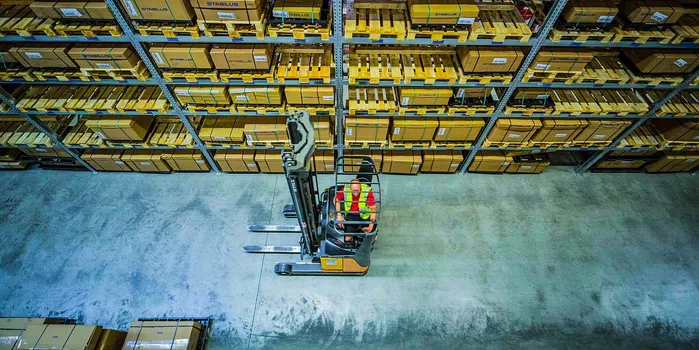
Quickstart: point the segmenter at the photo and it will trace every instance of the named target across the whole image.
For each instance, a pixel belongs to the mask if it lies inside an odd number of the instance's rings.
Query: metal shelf
[[[578,115],[562,114],[555,115],[551,114],[546,114],[536,113],[529,115],[518,113],[514,113],[512,114],[501,114],[499,118],[535,118],[558,119],[636,119],[641,118],[641,115],[631,113],[626,115],[620,116],[613,113],[604,115],[594,114],[582,114]]]
[[[606,84],[584,83],[574,83],[570,84],[562,83],[549,83],[527,82],[522,82],[517,85],[518,88],[561,88],[566,89],[570,88],[581,89],[650,89],[673,89],[677,86],[666,84],[651,85],[643,84],[627,84],[623,85],[615,84]],[[689,86],[688,89],[699,89],[699,84],[694,86]]]
[[[444,113],[427,113],[423,114],[407,113],[403,115],[399,115],[398,113],[380,112],[373,114],[368,114],[356,113],[351,115],[348,111],[344,111],[344,114],[348,116],[359,117],[404,117],[408,118],[415,117],[419,118],[422,117],[428,117],[463,118],[479,118],[490,117],[492,114],[482,113],[469,114],[461,113],[456,113],[451,115]]]
[[[36,111],[31,111],[23,112],[23,114],[29,115],[44,116],[63,115],[67,116],[72,115],[111,115],[118,116],[122,115],[127,116],[133,116],[150,115],[159,116],[164,115],[168,116],[177,115],[172,109],[164,113],[156,112],[148,112],[144,113],[132,111],[111,113],[103,111],[90,112],[82,111],[71,112],[51,111],[44,112]],[[16,116],[17,114],[10,111],[6,112],[1,112],[0,116],[5,115],[9,115]]]
[[[241,79],[231,79],[227,82],[220,81],[216,82],[206,81],[188,82],[184,79],[173,79],[173,81],[165,82],[166,85],[221,85],[225,86],[234,85],[255,85],[278,86],[335,86],[334,78],[330,83],[324,83],[322,79],[313,79],[306,83],[302,83],[297,79],[287,80],[283,83],[276,81],[271,83],[264,79],[255,79],[251,82],[245,82]]]
[[[323,40],[318,36],[309,36],[304,39],[296,39],[292,37],[282,36],[276,37],[278,38],[267,37],[260,39],[254,36],[244,36],[240,38],[232,38],[225,36],[215,36],[211,37],[203,36],[199,38],[194,38],[190,36],[178,36],[174,38],[169,38],[162,35],[150,35],[146,36],[136,35],[136,40],[142,43],[216,43],[220,44],[231,43],[253,43],[288,44],[333,44],[333,39],[332,35],[328,40]]]
[[[148,79],[145,81],[140,81],[136,79],[126,79],[123,81],[118,81],[110,79],[104,79],[100,81],[85,81],[78,79],[71,79],[67,81],[61,81],[53,79],[44,81],[28,81],[17,79],[12,81],[0,81],[0,84],[17,85],[157,85],[156,81],[152,79]]]
[[[7,35],[0,38],[0,42],[113,42],[128,43],[129,41],[126,36],[114,37],[107,35],[102,35],[94,37],[86,37],[81,35],[61,36],[36,35],[29,37],[25,37],[17,35]]]
[[[451,84],[443,81],[438,81],[433,84],[426,84],[422,81],[412,81],[409,83],[399,82],[401,83],[395,83],[392,81],[383,80],[376,84],[373,84],[365,80],[361,80],[354,83],[349,83],[349,80],[345,78],[343,84],[351,86],[387,87],[397,86],[414,87],[506,87],[510,84],[504,84],[500,82],[493,82],[485,84],[474,82],[468,82],[463,84],[455,83]]]
[[[288,148],[281,146],[277,146],[269,148],[270,147],[263,146],[233,145],[229,147],[219,146],[206,146],[207,149],[212,150],[287,150]],[[316,150],[328,150],[335,149],[335,147],[320,146],[316,146]]]
[[[515,39],[507,39],[503,42],[494,42],[489,39],[479,39],[474,41],[468,40],[461,42],[454,38],[446,38],[440,41],[434,41],[429,38],[417,38],[413,40],[408,40],[398,41],[394,38],[385,38],[378,40],[372,40],[365,38],[356,37],[351,39],[343,39],[342,44],[367,45],[375,44],[378,45],[454,45],[463,46],[467,45],[472,46],[476,45],[483,46],[533,46],[533,40],[526,42],[521,42]]]
[[[139,145],[130,145],[126,146],[122,145],[98,146],[85,146],[67,145],[68,148],[75,149],[116,149],[137,150],[141,150],[143,149],[148,150],[152,149],[163,150],[194,150],[198,149],[194,146],[175,146],[177,147],[164,146],[150,145],[146,147]]]
[[[463,151],[464,150],[474,150],[474,148],[464,147],[453,147],[449,148],[445,147],[411,147],[413,148],[395,147],[389,148],[377,146],[364,147],[350,146],[341,146],[345,150],[377,150],[388,151],[397,150],[404,151],[402,150],[429,151],[440,151],[459,150]]]
[[[606,48],[644,48],[667,49],[699,49],[699,44],[690,43],[672,44],[661,44],[657,42],[649,41],[643,44],[639,44],[632,41],[610,42],[605,43],[594,40],[589,40],[583,43],[572,41],[574,40],[561,40],[557,42],[554,42],[549,39],[544,41],[543,46],[548,47],[583,47]]]

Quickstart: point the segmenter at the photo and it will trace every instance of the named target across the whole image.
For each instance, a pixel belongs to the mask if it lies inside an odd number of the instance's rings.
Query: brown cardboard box
[[[440,118],[438,127],[434,137],[434,141],[441,142],[460,142],[475,141],[486,123],[481,119],[465,119],[467,118],[456,119]]]
[[[256,173],[260,171],[255,160],[255,150],[218,150],[214,156],[214,159],[223,172],[249,172]]]
[[[602,26],[607,24],[611,24],[619,11],[616,5],[605,0],[570,0],[566,5],[560,18],[564,22],[578,24],[598,24]]]
[[[272,60],[274,52],[274,47],[267,44],[216,44],[211,47],[210,53],[213,63],[217,69],[226,70],[269,70]]]
[[[625,57],[642,73],[685,73],[692,72],[699,64],[699,55],[690,51],[662,49],[664,50],[644,49],[623,49],[622,51]]]
[[[76,43],[70,50],[68,54],[77,64],[80,68],[101,69],[135,69],[141,61],[139,56],[131,48],[130,44],[119,44],[97,43],[99,44]]]
[[[256,117],[251,119],[245,124],[244,131],[248,143],[250,146],[253,142],[262,141],[272,141],[289,143],[288,136],[286,130],[286,117]]]
[[[579,119],[543,119],[542,124],[542,128],[537,131],[531,138],[531,142],[550,143],[565,143],[574,140],[576,136],[580,134],[584,128],[588,125],[587,121]]]
[[[362,141],[379,142],[386,141],[389,125],[389,118],[373,117],[347,117],[345,120],[345,141]]]
[[[10,161],[14,161],[22,154],[24,154],[18,149],[0,149],[0,161],[4,161],[8,162]]]
[[[461,63],[464,72],[481,72],[494,73],[515,72],[519,67],[524,57],[522,49],[511,47],[502,48],[498,47],[477,47],[457,46],[457,53]]]
[[[323,2],[322,0],[276,0],[272,10],[273,17],[280,18],[294,19],[317,20],[321,20],[321,9]]]
[[[170,172],[171,170],[169,166],[163,161],[163,151],[157,150],[126,150],[121,158],[132,170],[139,172]]]
[[[312,170],[313,170],[319,173],[331,173],[335,171],[334,162],[335,162],[333,150],[316,150],[313,156]]]
[[[206,117],[200,130],[199,135],[202,141],[208,142],[241,143],[245,142],[244,132],[244,128],[248,118],[242,117]]]
[[[178,344],[177,349],[181,349],[192,350],[196,349],[197,341],[201,332],[201,325],[195,321],[140,321],[136,322],[132,322],[125,341],[123,350],[150,349],[162,349],[162,344]]]
[[[85,4],[84,8],[86,12],[87,12],[91,19],[115,19],[112,13],[105,2],[101,0],[95,1],[90,1]]]
[[[208,53],[212,45],[204,44],[152,44],[148,50],[159,68],[190,69],[212,69],[212,60]]]
[[[413,24],[455,24],[468,25],[473,24],[475,20],[478,16],[479,10],[474,0],[408,0],[410,19]]]
[[[124,171],[128,172],[133,170],[121,158],[123,154],[124,150],[110,150],[107,149],[103,150],[86,150],[80,157],[98,171]]]
[[[60,323],[61,320],[44,318],[18,318],[0,318],[0,350],[10,350],[17,349],[16,346],[22,334],[27,327],[31,325],[36,325],[55,324]],[[23,162],[0,162],[0,169],[23,169],[27,163]]]
[[[608,154],[612,157],[650,157],[654,156],[659,152],[657,151],[633,150],[630,150],[626,151],[615,151]]]
[[[505,172],[508,173],[516,173],[537,174],[542,173],[544,169],[550,165],[550,161],[517,161],[513,158],[512,163],[506,167]]]
[[[322,141],[328,141],[332,140],[332,134],[331,121],[330,117],[326,116],[311,116],[311,120],[313,124],[315,141],[317,142]]]
[[[228,9],[224,10],[218,9],[193,8],[197,18],[209,21],[256,22],[261,20],[263,16],[262,11],[264,7],[261,3],[257,8],[237,9]]]
[[[255,8],[259,6],[262,0],[190,0],[191,5],[196,8],[223,9]]]
[[[133,117],[127,116],[104,116],[100,117],[92,117],[85,122],[85,126],[96,132],[97,136],[104,140],[117,141],[143,141],[148,133],[150,127],[154,120],[154,116],[137,116]]]
[[[0,68],[6,69],[15,64],[21,64],[20,62],[10,51],[13,46],[17,46],[17,44],[5,43],[0,44],[0,55],[2,63],[2,67]]]
[[[103,329],[100,335],[97,343],[94,350],[105,350],[120,349],[123,347],[127,333],[127,332],[109,329]]]
[[[385,151],[384,156],[383,173],[407,174],[417,174],[422,163],[422,159],[421,152],[417,151],[412,151],[403,150],[399,151]]]
[[[661,119],[650,120],[650,125],[663,137],[665,141],[682,142],[699,142],[699,122],[691,120]]]
[[[53,324],[49,325],[29,325],[22,334],[19,340],[16,349],[94,349],[96,345],[102,330],[102,326],[86,325],[74,325]]]
[[[543,101],[551,98],[552,91],[547,89],[541,88],[527,88],[525,89],[517,89],[514,95],[514,99],[516,103],[520,103],[522,99],[523,100],[527,100],[534,99]]]
[[[623,5],[622,12],[626,19],[633,23],[656,24],[674,24],[685,12],[681,6],[668,1],[658,0],[659,1],[649,0],[626,0]]]
[[[610,159],[604,160],[598,162],[595,166],[598,169],[640,169],[646,164],[646,160],[640,160],[618,159]]]
[[[60,15],[53,6],[57,3],[54,1],[34,1],[28,6],[32,11],[39,18],[61,18],[61,13]]]
[[[394,118],[391,136],[391,140],[396,142],[411,141],[431,141],[439,124],[438,120],[433,118]]]
[[[591,53],[580,50],[573,51],[569,49],[559,49],[545,48],[539,51],[531,65],[530,68],[535,71],[549,71],[572,72],[581,72],[588,63],[592,60],[593,56]]]
[[[430,105],[443,106],[448,104],[453,92],[451,88],[408,88],[404,87],[399,89],[400,104],[403,106],[411,106]]]
[[[15,59],[25,67],[42,68],[72,68],[77,66],[75,62],[67,55],[73,44],[60,44],[44,43],[38,44],[32,43],[10,48],[9,52]]]
[[[35,1],[30,4],[30,8],[38,18],[73,19],[114,19],[113,15],[104,1],[99,1],[75,2],[69,1]]]
[[[357,156],[370,157],[374,162],[376,169],[380,172],[382,168],[383,158],[381,151],[372,150],[345,150],[345,156]],[[345,171],[351,172],[355,172],[359,171],[359,166],[350,166],[345,164],[361,164],[361,159],[357,158],[346,158],[342,161],[345,165]]]
[[[335,99],[333,87],[323,86],[289,86],[284,88],[285,97],[288,104],[317,105],[333,105]]]
[[[63,1],[59,1],[55,3],[54,8],[61,18],[74,19],[89,19],[90,17],[89,13],[83,7],[88,3],[84,2],[75,2],[71,1],[69,2]]]
[[[530,139],[543,124],[537,119],[498,119],[495,126],[487,137],[487,141],[494,142],[504,142],[516,144],[521,144],[530,140]]]
[[[481,151],[476,154],[468,169],[469,172],[504,173],[508,166],[513,162],[512,158],[507,156],[501,151]]]
[[[284,169],[282,159],[281,151],[277,150],[258,150],[255,155],[255,159],[262,173],[284,173]]]
[[[24,153],[31,156],[40,157],[64,157],[68,158],[72,156],[62,149],[56,148],[36,147],[38,148],[24,148],[20,150]]]
[[[191,21],[194,17],[194,12],[188,0],[120,0],[126,11],[127,15],[132,19],[156,20],[175,21]]]
[[[587,126],[577,135],[575,136],[574,140],[578,142],[610,142],[620,134],[628,127],[631,125],[631,121],[625,120],[606,120],[590,119]]]
[[[180,101],[185,104],[214,105],[222,106],[231,105],[231,98],[226,87],[224,86],[178,86],[174,88],[175,94]]]
[[[162,158],[170,167],[174,171],[203,171],[205,172],[210,170],[210,168],[202,154],[199,150],[174,150],[163,153]]]
[[[245,87],[234,86],[229,87],[228,91],[235,104],[251,104],[274,105],[282,105],[282,97],[281,88],[278,86],[271,86]]]
[[[692,152],[690,153],[666,152],[660,159],[645,166],[645,170],[650,173],[679,172],[691,171],[699,165],[699,153]]]
[[[29,165],[31,163],[24,161],[15,161],[13,162],[0,162],[0,169],[26,169]],[[0,329],[0,334],[4,334],[3,333]]]
[[[425,173],[433,172],[446,173],[455,173],[464,158],[462,151],[423,151],[423,163],[420,172]]]

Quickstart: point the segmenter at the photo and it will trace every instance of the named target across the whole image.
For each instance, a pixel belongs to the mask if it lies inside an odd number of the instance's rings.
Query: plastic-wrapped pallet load
[[[241,144],[245,141],[244,130],[245,125],[248,120],[246,117],[206,117],[200,130],[199,135],[202,141],[217,143],[215,142]]]
[[[645,166],[645,171],[652,173],[681,172],[687,172],[692,170],[699,166],[699,153],[693,152],[689,153],[669,152],[665,152],[658,160]]]
[[[468,142],[475,141],[486,123],[481,119],[468,119],[464,118],[458,119],[440,118],[438,127],[434,137],[434,141],[439,142],[449,143]]]
[[[413,24],[430,25],[440,25],[444,24],[459,25],[470,25],[474,23],[479,13],[479,9],[474,0],[408,0],[410,19]]]
[[[495,73],[516,72],[520,64],[524,57],[523,51],[518,48],[484,47],[475,47],[459,46],[456,50],[464,72],[491,73]]]
[[[100,117],[92,117],[85,122],[85,126],[89,128],[97,134],[101,139],[111,141],[143,141],[145,138],[155,118],[151,116],[137,116],[133,117],[127,116],[102,116]]]
[[[399,89],[400,104],[403,106],[421,106],[425,105],[446,106],[449,102],[452,96],[453,92],[451,88],[404,88]]]
[[[519,173],[536,174],[540,173],[551,164],[548,160],[532,159],[520,155],[516,160],[514,156],[500,151],[482,151],[477,153],[468,169],[469,172],[498,173]]]
[[[163,153],[162,158],[170,167],[174,171],[209,171],[210,168],[201,152],[197,150],[175,150],[171,151],[167,151]]]
[[[391,135],[391,140],[395,142],[426,141],[431,141],[439,124],[438,120],[435,118],[393,118],[393,125]]]
[[[34,325],[36,326],[50,324],[59,324],[61,320],[48,318],[25,318],[17,317],[15,318],[0,318],[0,349],[5,350],[9,350],[18,349],[17,344],[26,328]]]
[[[652,127],[663,137],[664,141],[670,144],[680,142],[682,143],[687,142],[699,142],[699,122],[691,120],[663,119],[657,119],[649,122]]]
[[[255,160],[256,150],[218,150],[213,157],[223,172],[249,172],[256,173],[260,171]]]
[[[399,151],[384,151],[383,166],[382,172],[386,173],[403,174],[417,174],[422,163],[421,151],[414,151],[403,150]]]
[[[120,349],[124,343],[126,333],[114,330],[105,330],[101,326],[91,325],[79,325],[50,324],[46,325],[28,325],[21,335],[16,345],[16,349],[38,350],[43,349]]]
[[[241,23],[258,21],[262,18],[265,1],[259,0],[236,0],[216,1],[190,0],[196,14],[197,19],[209,22],[234,22]]]
[[[139,172],[163,172],[168,173],[172,170],[163,159],[163,151],[159,150],[126,150],[121,158],[132,170]]]
[[[288,104],[315,105],[333,105],[335,99],[334,88],[329,86],[290,86],[284,88],[285,97]]]
[[[311,165],[313,170],[317,171],[319,173],[329,173],[334,172],[334,150],[316,150],[313,156],[313,162]]]
[[[605,0],[570,0],[566,5],[560,17],[561,21],[571,24],[595,24],[603,27],[608,24],[611,24],[619,11],[616,4],[611,1]]]
[[[625,120],[607,120],[592,119],[587,120],[587,124],[581,132],[575,136],[574,141],[577,143],[593,143],[600,142],[609,143],[625,130],[625,129],[631,125],[631,121]]]
[[[542,126],[531,138],[531,142],[544,143],[565,143],[574,140],[577,135],[579,135],[588,124],[587,121],[580,119],[544,119],[542,122]]]
[[[162,44],[158,43],[150,45],[149,52],[158,68],[175,69],[210,69],[213,67],[212,58],[209,53],[212,45],[204,44]]]
[[[640,169],[648,162],[645,160],[618,159],[617,159],[607,159],[598,162],[595,166],[596,169]]]
[[[661,0],[626,0],[621,9],[624,16],[629,22],[637,24],[673,24],[686,13],[681,5],[669,1]]]
[[[255,160],[259,167],[261,172],[266,173],[283,173],[284,171],[282,159],[281,150],[257,150],[255,156]]]
[[[538,119],[498,119],[495,126],[487,137],[488,142],[502,143],[523,144],[529,141],[534,134],[541,128],[542,122]]]
[[[274,47],[267,44],[217,44],[212,46],[210,52],[211,58],[216,69],[223,70],[269,70],[274,52]]]
[[[228,91],[232,98],[235,104],[250,104],[273,105],[282,105],[282,99],[281,88],[277,86],[253,87],[238,87],[234,86],[229,88]]]
[[[329,143],[333,139],[332,134],[331,121],[329,117],[319,116],[314,116],[310,118],[313,124],[315,143]]]
[[[389,125],[389,118],[371,117],[347,117],[345,120],[345,140],[353,142],[382,142],[386,141]]]
[[[104,1],[97,0],[76,2],[72,1],[46,1],[41,0],[33,1],[29,6],[36,16],[40,18],[69,19],[80,20],[84,20],[88,19],[95,20],[114,19],[113,15]]]
[[[636,69],[642,73],[663,73],[667,74],[678,73],[688,73],[694,71],[699,65],[699,55],[693,52],[684,50],[677,50],[665,49],[661,50],[647,49],[623,49],[622,53],[624,58],[633,65]]]
[[[592,53],[580,50],[573,51],[568,49],[542,48],[535,57],[529,69],[536,71],[581,72],[582,72],[586,65],[594,58]]]
[[[146,350],[163,349],[163,344],[168,344],[167,348],[169,349],[171,344],[177,344],[177,349],[193,350],[197,348],[197,343],[202,329],[201,324],[195,321],[140,321],[136,322],[132,322],[125,341],[123,350],[134,350],[139,349]]]
[[[227,89],[222,86],[178,86],[174,88],[175,94],[182,104],[209,105],[221,105],[225,106],[231,104],[231,99]]]
[[[74,44],[32,43],[30,44],[14,44],[8,51],[11,56],[24,67],[30,68],[74,68],[78,65],[70,58],[69,53]]]
[[[131,19],[140,20],[152,20],[175,21],[191,21],[194,17],[194,10],[188,1],[184,0],[120,0],[125,9],[127,14]]]
[[[459,165],[464,159],[462,151],[423,151],[423,163],[420,172],[425,173],[455,173]]]
[[[103,150],[86,150],[80,157],[98,171],[113,171],[128,172],[133,170],[121,158],[124,152],[123,150],[112,150],[107,149]]]
[[[246,138],[248,144],[269,142],[274,143],[289,143],[288,136],[286,130],[286,117],[256,117],[249,119],[244,128],[244,131]]]
[[[324,0],[275,0],[272,12],[273,17],[284,19],[299,19],[308,20],[313,22],[321,19],[321,8]]]
[[[381,171],[383,162],[383,155],[381,151],[375,150],[346,150],[345,153],[346,156],[355,156],[370,157],[374,162],[377,171]],[[359,172],[359,164],[361,164],[361,160],[354,158],[352,159],[348,158],[343,161],[345,165],[345,171]],[[348,164],[357,164],[357,166],[346,165]]]
[[[103,43],[93,44],[77,43],[69,50],[68,54],[77,64],[81,68],[91,69],[124,70],[135,69],[141,61],[140,56],[133,50],[129,44],[111,44]]]

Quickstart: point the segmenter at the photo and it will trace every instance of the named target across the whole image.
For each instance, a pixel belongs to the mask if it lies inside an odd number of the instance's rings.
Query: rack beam
[[[344,90],[343,73],[344,69],[343,50],[344,37],[343,32],[343,28],[344,22],[343,17],[343,13],[344,0],[332,0],[333,27],[333,31],[331,39],[333,43],[335,66],[335,99],[336,103],[335,124],[335,136],[336,144],[340,146],[337,149],[335,156],[340,157],[344,155],[343,149],[344,143],[344,105],[345,101],[344,96]]]

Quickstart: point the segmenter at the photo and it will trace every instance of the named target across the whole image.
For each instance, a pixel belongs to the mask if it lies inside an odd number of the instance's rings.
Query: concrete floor
[[[383,176],[384,205],[380,239],[367,277],[280,277],[272,272],[275,262],[298,257],[245,255],[240,248],[248,244],[296,244],[297,236],[246,233],[247,223],[294,223],[281,215],[281,207],[290,200],[282,175],[148,174],[98,174],[38,170],[0,173],[0,316],[64,316],[125,330],[137,317],[180,316],[209,316],[216,320],[209,349],[237,349],[356,348],[359,344],[373,348],[492,348],[699,347],[699,175],[602,174],[575,176],[569,168],[551,168],[541,175],[447,175]],[[321,183],[328,186],[330,178],[323,176]]]

